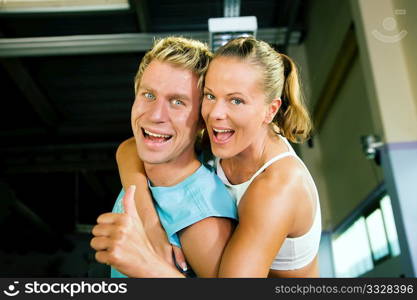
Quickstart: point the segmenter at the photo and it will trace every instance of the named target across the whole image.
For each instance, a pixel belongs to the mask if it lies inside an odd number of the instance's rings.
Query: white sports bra
[[[308,232],[301,236],[293,238],[286,238],[274,260],[271,266],[271,269],[278,270],[292,270],[299,269],[305,266],[313,260],[317,253],[319,248],[321,233],[321,216],[319,198],[318,192],[313,180],[305,165],[295,152],[287,140],[287,139],[279,135],[284,141],[288,147],[289,151],[276,156],[264,164],[248,181],[234,185],[229,182],[220,164],[220,159],[216,158],[216,164],[217,174],[236,200],[238,205],[243,195],[249,186],[251,182],[269,166],[273,163],[285,157],[292,156],[299,160],[306,169],[315,188],[315,192],[317,201],[315,217],[312,225]]]

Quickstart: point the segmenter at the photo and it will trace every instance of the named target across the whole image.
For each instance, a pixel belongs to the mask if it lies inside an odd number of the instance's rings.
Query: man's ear
[[[268,124],[272,122],[280,107],[282,103],[282,100],[279,98],[275,98],[277,99],[273,99],[269,105],[268,103],[268,110],[265,118],[265,122]]]

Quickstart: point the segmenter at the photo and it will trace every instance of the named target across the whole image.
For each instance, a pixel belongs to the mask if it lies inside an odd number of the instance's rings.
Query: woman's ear
[[[268,103],[268,110],[265,118],[265,122],[268,124],[272,122],[280,107],[282,103],[282,100],[279,98],[275,99],[273,99],[269,105]]]

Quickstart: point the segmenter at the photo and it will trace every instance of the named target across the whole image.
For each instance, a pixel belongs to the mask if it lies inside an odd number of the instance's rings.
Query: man
[[[172,245],[182,246],[189,262],[198,276],[215,278],[223,250],[233,230],[232,220],[237,218],[235,204],[220,180],[198,160],[194,149],[197,133],[202,127],[200,116],[200,103],[202,96],[202,81],[210,59],[210,53],[203,43],[187,39],[170,37],[157,42],[151,50],[144,56],[135,79],[135,102],[132,108],[131,123],[139,156],[142,161],[149,181],[143,183],[148,185],[154,197],[160,220]],[[135,256],[140,255],[157,259],[158,253],[154,252],[143,253],[135,243],[135,235],[144,234],[147,224],[143,224],[137,214],[134,201],[134,188],[130,188],[123,199],[123,193],[119,195],[112,213],[104,214],[99,217],[93,231],[94,236],[90,245],[97,250],[96,259],[100,262],[112,265],[112,277],[154,277],[158,276],[158,270],[154,270],[155,274],[141,274],[140,265],[135,265]],[[138,209],[139,216],[153,211],[153,207]],[[177,271],[172,269],[173,276],[177,275]],[[181,244],[178,235],[180,233]]]

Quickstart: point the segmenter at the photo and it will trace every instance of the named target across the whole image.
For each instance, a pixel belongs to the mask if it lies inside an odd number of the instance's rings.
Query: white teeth
[[[232,132],[234,130],[225,130],[217,129],[213,128],[214,131],[220,133]]]
[[[153,133],[145,129],[144,128],[144,132],[149,135],[154,137],[163,138],[167,138],[171,137],[170,135],[166,135],[158,134]]]

